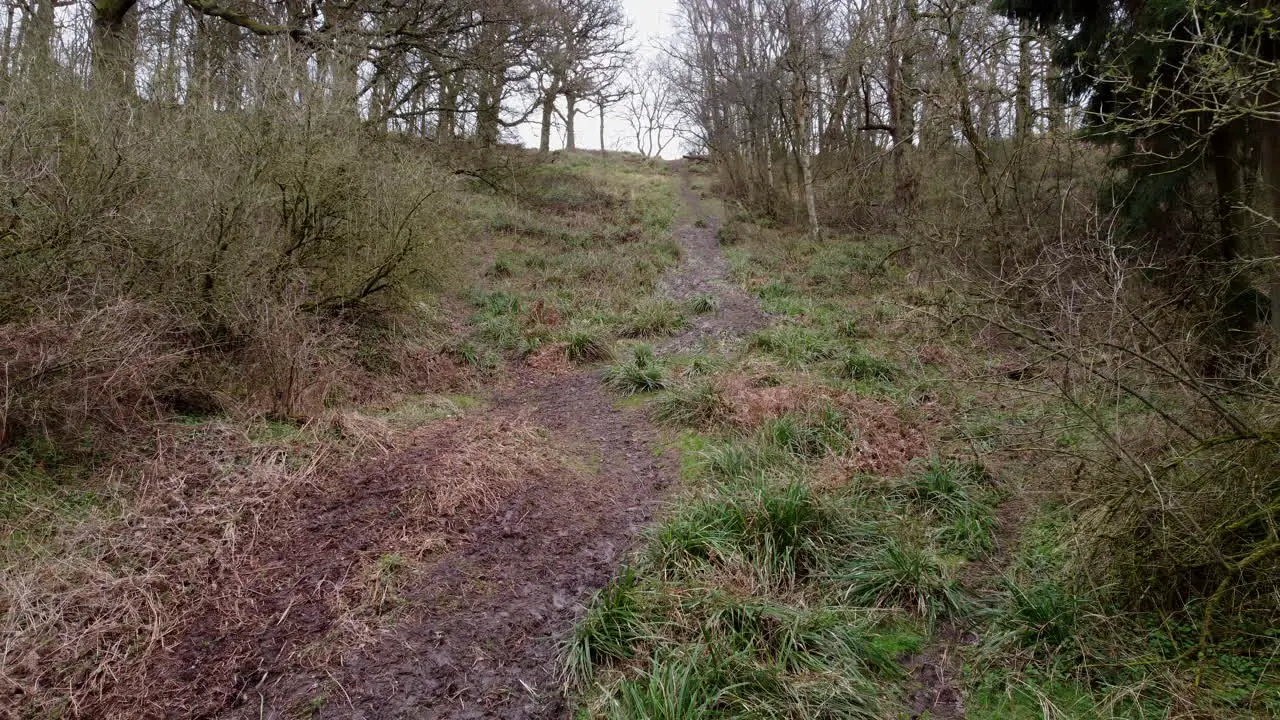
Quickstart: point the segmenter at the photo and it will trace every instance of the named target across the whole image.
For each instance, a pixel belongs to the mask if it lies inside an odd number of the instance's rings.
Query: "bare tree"
[[[664,80],[665,66],[656,61],[651,61],[627,73],[627,81],[629,90],[623,110],[624,117],[631,131],[637,152],[647,157],[659,156],[678,136],[677,120],[678,110],[673,101],[671,85]]]
[[[558,112],[557,101],[563,96],[566,108],[560,115],[565,125],[567,150],[576,147],[576,117],[581,112],[579,102],[596,98],[599,93],[607,93],[610,84],[616,79],[628,53],[625,20],[618,0],[549,0],[539,11],[541,35],[535,43],[535,73],[541,116],[540,150],[549,151],[552,117]]]

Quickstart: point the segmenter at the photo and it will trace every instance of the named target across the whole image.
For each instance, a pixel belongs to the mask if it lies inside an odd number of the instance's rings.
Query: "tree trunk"
[[[1269,218],[1262,228],[1262,244],[1260,257],[1275,257],[1280,254],[1280,122],[1273,119],[1264,119],[1259,122],[1262,137],[1260,157],[1262,186],[1260,199],[1263,211]],[[1270,321],[1276,337],[1280,339],[1280,270],[1274,262],[1267,266],[1265,286],[1270,298]],[[1264,94],[1265,107],[1276,107],[1280,102],[1280,80],[1272,80]],[[1272,348],[1272,352],[1277,352],[1280,348]]]
[[[554,108],[557,94],[554,87],[544,93],[541,104],[541,119],[539,151],[547,154],[550,150],[550,143]]]
[[[334,25],[338,40],[323,54],[329,77],[329,91],[328,98],[331,108],[338,113],[354,118],[359,116],[358,103],[358,68],[359,60],[344,41],[343,34],[354,29],[353,14],[349,4],[329,0],[323,4],[325,21]]]
[[[1216,189],[1216,209],[1219,226],[1218,250],[1230,276],[1222,303],[1220,322],[1220,342],[1224,358],[1238,368],[1242,362],[1246,367],[1254,362],[1253,351],[1261,329],[1265,324],[1266,307],[1249,274],[1241,271],[1237,264],[1250,255],[1250,244],[1245,236],[1249,221],[1243,210],[1245,204],[1240,135],[1241,124],[1237,123],[1220,129],[1209,137],[1209,159],[1214,174]],[[1272,191],[1266,179],[1265,159],[1267,140],[1264,134],[1263,143],[1263,203]],[[1263,227],[1263,236],[1267,236],[1269,228]]]
[[[448,71],[442,74],[438,102],[436,130],[436,142],[448,142],[453,140],[456,134],[456,125],[458,94],[457,82],[453,72]]]
[[[566,141],[566,149],[571,151],[576,149],[575,132],[576,103],[577,97],[573,92],[565,93],[566,103],[565,123]]]
[[[956,102],[959,111],[962,135],[971,148],[979,183],[979,189],[991,217],[998,217],[1003,214],[998,193],[991,183],[990,161],[985,148],[986,140],[975,124],[971,96],[969,89],[968,78],[964,70],[961,39],[963,26],[962,21],[953,14],[946,16],[947,64],[955,84]]]
[[[17,41],[19,58],[17,64],[21,65],[22,75],[29,77],[33,76],[43,81],[45,72],[53,68],[53,40],[55,32],[55,13],[53,0],[35,0],[32,4],[33,13],[24,14],[21,33]]]
[[[1048,119],[1050,132],[1055,135],[1061,133],[1065,127],[1064,89],[1062,74],[1055,64],[1046,77],[1046,89],[1048,104]]]
[[[2,40],[0,40],[0,84],[0,92],[6,90],[10,76],[16,68],[12,57],[14,44],[13,39],[15,27],[15,21],[16,8],[12,5],[7,5],[5,9],[5,15]]]
[[[820,135],[820,146],[819,151],[825,153],[833,151],[843,142],[844,118],[851,97],[849,88],[851,75],[851,71],[845,68],[833,85],[833,99],[826,125],[825,132]]]
[[[803,25],[797,5],[792,2],[787,9],[788,40],[790,60],[789,69],[792,79],[791,93],[792,141],[797,164],[798,187],[802,195],[810,232],[816,237],[819,231],[809,138],[810,128],[809,104],[811,99],[807,84],[809,80],[808,67],[805,56]]]
[[[170,14],[168,25],[166,57],[164,66],[158,69],[158,80],[153,87],[158,88],[161,96],[168,102],[176,103],[180,102],[180,76],[178,51],[180,46],[179,39],[185,13],[185,7],[180,3],[175,3]]]
[[[501,100],[502,82],[495,78],[494,73],[485,73],[477,99],[476,122],[476,139],[483,146],[492,146],[497,144],[499,136],[499,127]]]
[[[600,150],[601,156],[606,156],[607,152],[605,140],[605,111],[606,105],[603,95],[598,99],[599,121],[599,132]]]
[[[1029,23],[1024,20],[1020,23],[1019,48],[1019,62],[1015,98],[1015,130],[1016,138],[1020,141],[1025,140],[1031,136],[1034,123],[1031,104],[1031,33]]]
[[[505,45],[510,32],[509,26],[505,23],[495,23],[486,27],[484,31],[482,54],[486,62],[480,71],[481,77],[477,94],[476,117],[476,140],[481,146],[488,147],[496,145],[499,139],[502,100],[506,89],[508,62]]]
[[[914,102],[910,88],[911,62],[908,54],[902,47],[911,34],[913,7],[909,5],[902,9],[895,5],[890,12],[886,25],[888,37],[889,54],[887,60],[887,92],[889,133],[892,145],[891,152],[894,180],[894,201],[899,208],[908,208],[914,204],[918,184],[910,167],[908,153],[914,137]]]
[[[91,43],[93,84],[100,89],[127,94],[134,93],[134,52],[136,44],[136,23],[130,23],[130,11],[137,0],[96,0],[93,4],[93,16],[91,30]]]

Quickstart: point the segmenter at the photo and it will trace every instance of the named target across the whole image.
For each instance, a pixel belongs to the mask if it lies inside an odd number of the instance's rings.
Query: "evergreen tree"
[[[1280,201],[1280,75],[1276,69],[1280,16],[1267,3],[1173,0],[1106,2],[1095,0],[997,0],[997,11],[1030,22],[1057,39],[1054,60],[1063,72],[1062,91],[1086,107],[1084,136],[1115,147],[1116,182],[1108,193],[1123,212],[1129,233],[1160,243],[1161,249],[1225,262],[1227,280],[1212,300],[1221,308],[1225,343],[1235,349],[1252,338],[1267,314],[1265,286],[1275,287],[1274,272],[1240,273],[1238,261],[1275,254]],[[1216,222],[1206,233],[1184,233],[1186,215],[1198,198],[1212,197]]]

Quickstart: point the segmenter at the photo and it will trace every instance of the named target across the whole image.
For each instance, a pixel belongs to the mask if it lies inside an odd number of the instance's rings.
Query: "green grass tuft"
[[[570,679],[575,682],[586,683],[592,679],[596,665],[614,661],[626,660],[634,656],[634,646],[643,633],[643,611],[639,597],[637,576],[633,569],[625,568],[621,575],[595,594],[589,602],[587,614],[578,622],[565,653],[565,667]]]
[[[713,445],[702,451],[698,463],[705,473],[713,479],[731,482],[741,482],[757,480],[763,477],[768,470],[785,462],[786,458],[768,448],[761,447],[759,444],[738,440]]]
[[[941,459],[935,456],[918,465],[899,494],[910,504],[937,518],[942,523],[937,533],[943,549],[970,559],[975,559],[991,551],[994,545],[995,515],[988,498],[991,493],[987,486],[986,472],[977,465]]]
[[[843,589],[847,599],[863,606],[897,606],[929,619],[955,615],[967,607],[968,603],[954,576],[953,568],[946,564],[929,548],[905,542],[889,535],[873,552],[850,560],[847,565],[833,574],[832,580]]]
[[[851,442],[843,415],[833,408],[828,408],[812,416],[804,417],[788,414],[765,423],[758,431],[758,436],[763,444],[801,461],[808,461],[843,452]]]
[[[670,300],[652,300],[643,303],[634,309],[621,326],[621,334],[625,337],[639,338],[671,335],[687,327],[688,321],[681,307]]]
[[[630,395],[654,392],[667,388],[666,371],[658,361],[651,346],[642,344],[632,348],[632,357],[629,361],[606,368],[603,375],[603,380],[606,386],[615,391]]]
[[[660,422],[685,428],[711,428],[723,423],[729,415],[730,408],[716,385],[708,380],[676,388],[657,401],[654,417]]]
[[[620,720],[698,720],[715,716],[726,690],[707,676],[707,667],[696,659],[672,657],[658,662],[638,677],[625,680],[619,685],[608,709],[608,718]]]
[[[716,295],[709,294],[701,294],[690,299],[688,303],[690,311],[696,314],[707,314],[716,312],[720,306],[720,300]]]
[[[505,278],[510,277],[514,274],[514,270],[512,261],[506,258],[498,258],[492,265],[487,274],[496,278]]]
[[[666,577],[680,577],[707,566],[743,563],[755,573],[759,582],[769,587],[787,587],[833,564],[837,554],[868,541],[867,528],[849,508],[833,504],[818,496],[804,484],[793,483],[782,486],[765,485],[731,496],[694,504],[675,516],[658,531],[650,548],[649,565]]]
[[[615,391],[630,395],[655,392],[665,389],[667,385],[665,374],[662,368],[657,366],[641,367],[631,363],[608,367],[603,377],[606,386]]]
[[[1004,592],[1003,601],[996,610],[991,625],[991,631],[985,639],[986,646],[1002,651],[1012,648],[1031,651],[1040,656],[1056,655],[1076,639],[1086,599],[1069,591],[1056,582],[1042,579],[1025,586],[1007,578],[1002,581]]]
[[[840,378],[848,380],[863,381],[878,381],[891,382],[901,375],[901,370],[897,365],[887,360],[859,351],[855,351],[839,359],[837,373]]]
[[[837,352],[837,348],[830,338],[820,335],[809,329],[793,325],[781,325],[768,328],[752,335],[749,341],[750,346],[776,357],[789,367],[803,368],[814,363],[833,358]]]
[[[590,363],[606,361],[613,358],[613,351],[608,343],[599,332],[588,329],[579,328],[569,331],[565,337],[566,346],[566,355],[569,360],[576,363]]]

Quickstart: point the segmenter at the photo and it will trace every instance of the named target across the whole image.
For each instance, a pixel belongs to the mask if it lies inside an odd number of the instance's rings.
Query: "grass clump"
[[[874,551],[852,559],[832,575],[831,580],[842,588],[847,599],[860,605],[872,607],[897,606],[928,619],[955,615],[967,606],[968,602],[954,576],[954,568],[946,563],[930,548],[889,536]]]
[[[652,300],[641,304],[626,318],[620,331],[624,337],[639,338],[664,336],[673,334],[687,327],[688,321],[681,307],[670,300]]]
[[[700,627],[705,637],[711,637],[731,650],[777,666],[790,673],[819,672],[832,667],[840,668],[854,677],[870,670],[892,672],[898,669],[888,648],[879,642],[865,614],[841,606],[796,607],[757,597],[745,597],[713,589],[704,595],[696,595],[681,607],[681,612],[694,613],[703,618]]]
[[[784,664],[757,652],[754,646],[735,651],[733,640],[753,635],[763,628],[748,628],[726,639],[717,632],[709,638],[677,645],[657,653],[648,666],[621,681],[609,698],[607,717],[628,719],[734,717],[748,718],[801,717],[879,718],[883,712],[877,691],[868,680],[840,663],[841,658],[814,655],[813,670],[790,671]],[[770,629],[777,622],[791,622],[789,617],[772,618],[767,615],[756,615]],[[814,652],[818,648],[804,648],[802,652]],[[787,633],[783,626],[779,638]]]
[[[688,306],[691,312],[698,314],[707,314],[716,312],[720,306],[720,301],[717,296],[709,293],[704,293],[691,298],[688,302]]]
[[[794,325],[783,325],[768,328],[752,335],[749,342],[750,347],[774,356],[790,367],[803,368],[814,363],[833,358],[837,350],[831,339],[806,328]]]
[[[694,720],[714,716],[725,692],[708,674],[707,669],[702,663],[688,658],[672,657],[656,663],[637,677],[624,680],[618,687],[607,712],[610,719],[625,720]]]
[[[606,368],[603,377],[605,385],[615,391],[628,395],[655,392],[667,388],[667,380],[665,370],[654,354],[652,347],[648,345],[640,345],[633,348],[631,360]]]
[[[498,258],[492,265],[486,274],[496,278],[504,278],[511,277],[514,273],[514,263],[508,258]]]
[[[729,415],[731,409],[717,386],[712,381],[701,381],[674,389],[670,393],[659,399],[656,405],[655,418],[662,423],[689,428],[709,428],[723,423]]]
[[[734,484],[750,483],[762,480],[772,474],[783,474],[801,469],[807,463],[844,452],[852,442],[846,418],[832,407],[810,415],[787,414],[766,422],[750,437],[732,439],[711,445],[701,452],[700,466],[709,478]],[[682,403],[681,412],[693,411]]]
[[[995,513],[989,499],[991,492],[987,487],[988,479],[984,470],[978,465],[947,460],[935,456],[917,466],[899,493],[903,499],[918,510],[922,510],[940,522],[938,537],[944,550],[973,560],[991,551],[994,545]]]
[[[846,318],[837,323],[835,330],[838,337],[850,340],[857,340],[869,338],[872,334],[858,319]]]
[[[788,414],[766,422],[758,431],[757,436],[763,444],[799,461],[812,461],[828,455],[842,453],[851,442],[845,417],[838,410],[829,407],[808,417]]]
[[[721,246],[731,246],[738,245],[749,239],[751,234],[749,224],[735,219],[731,219],[720,227],[716,234],[716,239]]]
[[[729,497],[697,503],[675,517],[656,533],[649,555],[649,566],[668,578],[687,575],[709,565],[747,567],[755,574],[757,581],[768,587],[791,586],[831,563],[831,556],[839,546],[862,542],[865,534],[849,509],[831,505],[802,483],[793,483],[782,486],[766,485]]]
[[[621,575],[595,594],[588,604],[588,612],[578,623],[566,649],[566,670],[571,680],[583,683],[590,682],[597,664],[630,659],[634,655],[634,643],[643,635],[644,612],[639,595],[637,575],[633,569],[625,568]]]
[[[891,382],[900,376],[902,370],[895,364],[882,358],[860,351],[850,353],[839,359],[837,367],[837,375],[843,379],[857,381],[878,381]]]
[[[1039,579],[1024,585],[1006,577],[1002,582],[1003,598],[992,619],[991,628],[985,640],[987,647],[1006,654],[1009,650],[1028,651],[1042,657],[1058,655],[1077,639],[1086,599],[1070,591],[1060,584],[1050,579]]]
[[[564,337],[566,357],[572,362],[579,363],[590,363],[606,361],[613,358],[613,351],[608,343],[599,332],[590,329],[578,328],[569,331]]]
[[[885,646],[863,620],[835,608],[800,609],[753,598],[743,598],[714,590],[693,589],[679,606],[679,621],[669,628],[674,637],[656,650],[643,666],[632,669],[615,685],[602,687],[607,694],[602,703],[608,717],[640,719],[730,717],[753,718],[881,718],[885,706],[868,668],[891,667],[893,663],[880,650]]]
[[[683,363],[683,373],[688,376],[704,376],[711,375],[719,371],[723,367],[724,363],[718,358],[703,354],[698,354],[687,358]]]
[[[738,440],[714,445],[702,451],[699,460],[700,467],[712,478],[729,482],[740,482],[761,479],[769,469],[782,463],[785,459],[769,449],[748,441]]]

